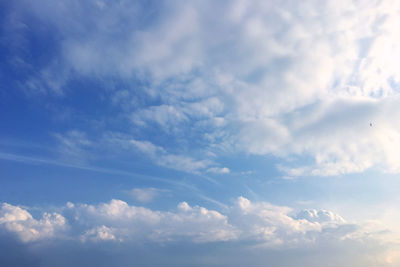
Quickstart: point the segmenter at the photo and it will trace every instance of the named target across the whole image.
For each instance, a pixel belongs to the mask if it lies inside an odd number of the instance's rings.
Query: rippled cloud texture
[[[334,175],[344,173],[361,172],[372,167],[380,167],[389,172],[399,172],[399,128],[390,118],[397,117],[399,110],[396,104],[398,100],[399,67],[396,60],[400,52],[400,38],[396,31],[399,21],[396,1],[305,1],[224,1],[216,3],[205,1],[175,1],[158,3],[134,1],[87,1],[83,3],[76,1],[42,1],[38,3],[20,1],[12,4],[3,25],[5,31],[12,31],[3,40],[16,43],[12,48],[18,52],[10,60],[15,68],[27,68],[22,86],[28,93],[67,94],[70,82],[82,76],[103,82],[116,77],[126,82],[136,78],[144,83],[133,90],[112,84],[109,101],[124,108],[126,122],[144,131],[155,128],[179,143],[194,136],[186,136],[189,127],[192,134],[202,132],[189,147],[198,145],[208,150],[231,150],[263,155],[270,154],[284,158],[290,155],[311,157],[310,165],[288,166],[283,167],[290,175]],[[55,50],[43,64],[31,66],[21,54],[29,54],[24,45],[24,36],[36,27],[43,27],[52,34]],[[192,171],[207,167],[207,162],[186,158],[187,162],[172,167]],[[156,147],[148,147],[145,154],[156,157],[160,164],[169,164],[168,156],[156,154]],[[149,144],[150,140],[129,141],[134,146]],[[183,162],[179,155],[170,155],[172,162]],[[369,128],[369,122],[374,122],[374,128]]]

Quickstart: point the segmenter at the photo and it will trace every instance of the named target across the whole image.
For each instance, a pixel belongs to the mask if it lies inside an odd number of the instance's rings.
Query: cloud
[[[397,155],[399,128],[391,121],[391,115],[398,114],[399,110],[394,104],[398,97],[378,101],[367,99],[339,99],[328,104],[319,106],[304,112],[313,112],[312,118],[300,112],[294,115],[288,115],[292,129],[291,131],[297,137],[287,144],[287,153],[311,155],[314,159],[316,164],[310,166],[290,167],[284,170],[291,175],[335,175],[356,172],[361,172],[369,168],[375,167],[384,172],[399,172],[399,167],[395,159]],[[301,119],[302,115],[309,118],[309,120]]]
[[[171,154],[167,152],[161,147],[155,145],[147,141],[140,141],[132,139],[128,141],[136,148],[149,157],[155,161],[158,165],[178,170],[183,171],[194,173],[199,173],[199,171],[204,169],[213,163],[209,160],[197,160],[191,157],[183,155],[179,155]]]
[[[59,143],[58,147],[58,151],[62,159],[68,162],[77,163],[81,163],[86,161],[89,155],[88,150],[92,144],[90,140],[89,140],[84,132],[76,130],[72,130],[62,134],[58,133],[54,135],[58,142]]]
[[[156,198],[159,193],[166,190],[163,190],[155,188],[135,188],[131,190],[130,189],[129,193],[135,200],[145,203],[150,202]]]
[[[355,266],[373,266],[378,262],[385,266],[394,266],[398,263],[396,243],[393,233],[384,228],[378,223],[371,222],[349,223],[339,215],[331,211],[310,209],[296,212],[289,207],[274,205],[267,202],[253,202],[246,198],[240,197],[223,213],[198,206],[192,206],[185,202],[179,203],[176,208],[168,211],[153,210],[143,207],[130,205],[124,201],[114,199],[107,203],[101,203],[96,205],[67,203],[67,206],[57,208],[60,213],[43,212],[40,220],[35,219],[26,208],[3,203],[0,212],[0,235],[16,246],[12,249],[28,255],[27,262],[40,260],[44,266],[51,266],[52,262],[59,260],[77,261],[77,267],[83,264],[75,250],[83,250],[86,264],[90,255],[98,255],[112,262],[132,262],[132,256],[136,261],[153,262],[153,260],[143,256],[142,252],[151,250],[162,258],[168,255],[166,261],[176,260],[183,261],[182,248],[191,255],[190,259],[209,265],[220,263],[237,266],[245,262],[255,264],[268,260],[273,263],[279,255],[286,255],[287,262],[278,261],[285,266],[293,266],[291,260],[297,259],[299,266],[315,266],[328,257],[332,265]],[[10,255],[1,258],[9,262],[17,262]],[[210,254],[213,250],[212,257],[199,257],[194,255]],[[29,256],[24,250],[29,248]],[[18,239],[13,241],[10,235]],[[314,255],[326,255],[321,258]],[[330,253],[335,255],[331,260]]]
[[[229,174],[230,172],[229,168],[225,167],[221,168],[217,167],[212,167],[214,168],[210,168],[206,171],[209,172],[219,174]]]
[[[133,123],[142,126],[154,123],[158,124],[162,129],[168,132],[173,131],[175,132],[180,130],[177,126],[182,127],[183,124],[195,124],[195,122],[201,121],[212,125],[217,123],[211,121],[214,117],[218,117],[224,111],[224,103],[218,98],[214,97],[210,97],[194,102],[180,102],[169,105],[164,104],[156,106],[150,106],[139,110],[132,114],[132,119]],[[190,98],[191,92],[186,92]]]
[[[130,143],[135,147],[145,154],[150,155],[148,156],[154,157],[161,153],[165,153],[165,150],[161,147],[155,145],[150,142],[146,141],[139,141],[135,140],[131,139],[133,140],[129,140],[129,144]]]
[[[326,231],[334,232],[331,238],[338,239],[342,238],[346,232],[340,232],[339,229],[348,228],[350,233],[356,231],[358,226],[348,223],[338,215],[328,211],[300,211],[296,216],[290,215],[292,209],[288,207],[278,206],[265,202],[258,202],[254,203],[243,197],[239,197],[237,200],[230,217],[232,223],[242,230],[242,239],[256,240],[264,246],[271,247],[295,247],[303,245],[310,245],[322,242],[325,239]],[[310,213],[310,217],[304,215]]]
[[[39,220],[34,219],[30,213],[26,210],[17,206],[14,206],[7,203],[2,203],[0,211],[0,227],[6,229],[7,231],[16,235],[24,242],[29,242],[46,239],[51,239],[55,237],[60,233],[66,229],[66,219],[61,215],[57,213],[43,213],[42,218]]]
[[[374,230],[373,225],[369,224],[368,235],[361,224],[354,224],[346,222],[341,216],[330,211],[322,210],[304,210],[294,214],[291,208],[287,207],[274,205],[266,202],[253,202],[243,197],[239,197],[232,206],[228,208],[225,214],[199,206],[191,206],[186,202],[182,202],[172,211],[159,211],[137,206],[132,206],[121,200],[114,199],[109,202],[95,205],[69,203],[61,209],[61,214],[44,212],[41,219],[37,220],[24,208],[4,203],[1,209],[0,224],[2,228],[11,233],[16,234],[21,241],[27,243],[44,239],[73,239],[85,242],[101,242],[105,241],[134,243],[141,242],[167,243],[180,241],[199,243],[204,243],[226,241],[238,241],[255,242],[264,246],[280,248],[291,246],[314,245],[325,240],[365,240],[372,237]]]
[[[332,223],[341,224],[345,223],[345,221],[341,216],[330,211],[322,210],[317,211],[319,210],[311,209],[313,210],[304,210],[297,214],[296,218],[299,219],[304,219],[308,221],[312,222],[327,223],[325,222]]]
[[[188,240],[197,243],[229,240],[234,239],[236,235],[234,229],[227,221],[227,217],[216,211],[206,209],[198,206],[192,207],[185,202],[180,203],[175,212],[169,212],[153,211],[143,207],[129,206],[126,202],[119,200],[112,200],[111,202],[98,205],[99,206],[85,205],[72,206],[69,211],[76,220],[73,224],[84,224],[89,221],[92,225],[99,225],[86,231],[82,238],[85,240],[92,236],[96,240],[102,240],[101,236],[105,239],[113,240],[115,239],[133,242],[145,241],[160,242],[166,242]]]
[[[397,140],[400,132],[393,119],[399,110],[394,104],[398,97],[400,74],[396,58],[400,56],[400,39],[397,33],[400,5],[395,1],[327,1],[323,3],[290,1],[254,1],[247,3],[237,0],[219,4],[214,1],[166,2],[162,4],[118,1],[108,2],[89,1],[84,3],[64,1],[61,6],[45,0],[38,4],[27,1],[13,5],[13,25],[17,21],[26,26],[25,12],[38,19],[31,27],[35,29],[47,28],[50,36],[56,34],[61,37],[54,41],[55,51],[39,70],[26,79],[26,88],[47,87],[56,92],[66,91],[66,84],[77,79],[99,80],[104,84],[111,79],[123,83],[144,85],[118,89],[108,87],[113,105],[124,105],[124,119],[143,137],[150,130],[157,137],[161,136],[170,140],[183,152],[161,156],[157,164],[192,172],[209,168],[207,161],[197,160],[182,154],[202,148],[217,154],[227,152],[272,155],[281,159],[283,168],[289,175],[335,175],[365,171],[372,167],[399,173]],[[300,158],[296,166],[284,161],[294,158]],[[121,101],[121,96],[131,97],[132,101]],[[372,130],[367,127],[372,120],[375,126]],[[133,95],[141,95],[140,102]],[[313,164],[304,165],[304,159]]]
[[[102,225],[88,230],[84,233],[81,237],[82,242],[87,242],[85,241],[89,240],[93,242],[116,240],[116,238],[114,234],[113,235],[114,229]],[[122,239],[118,240],[122,242]]]

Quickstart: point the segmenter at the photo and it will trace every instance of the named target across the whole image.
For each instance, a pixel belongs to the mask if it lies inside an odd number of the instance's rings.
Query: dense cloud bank
[[[21,207],[3,203],[0,212],[0,224],[3,230],[12,233],[24,243],[56,239],[72,239],[84,242],[147,242],[164,243],[180,241],[203,243],[242,240],[257,241],[264,245],[273,247],[288,246],[308,243],[312,244],[325,235],[338,235],[334,238],[349,238],[360,230],[357,225],[347,223],[338,215],[328,211],[304,210],[294,216],[290,215],[291,209],[287,207],[277,206],[265,202],[253,203],[243,197],[239,197],[226,214],[216,211],[197,206],[192,207],[186,202],[180,203],[174,211],[156,211],[144,207],[132,206],[121,200],[115,200],[97,205],[77,204],[68,203],[57,212],[50,213],[45,212],[38,218],[34,218],[28,210]]]
[[[68,266],[73,263],[80,265],[85,258],[90,263],[99,262],[100,266],[105,266],[109,263],[121,262],[123,267],[130,262],[137,262],[145,265],[158,263],[179,264],[194,266],[200,266],[206,263],[212,265],[234,265],[239,267],[241,263],[250,262],[257,264],[264,259],[274,261],[280,266],[288,266],[289,262],[302,257],[305,263],[311,260],[309,253],[322,253],[328,248],[346,258],[345,248],[349,247],[353,251],[358,250],[359,257],[368,251],[374,254],[375,260],[382,260],[379,255],[389,243],[384,242],[384,232],[378,227],[368,227],[364,224],[348,223],[340,215],[324,210],[303,210],[298,213],[287,207],[273,205],[266,202],[253,202],[240,196],[230,208],[223,213],[182,202],[173,211],[156,211],[144,207],[132,206],[121,200],[114,200],[96,205],[66,203],[66,206],[56,208],[57,212],[43,212],[36,218],[30,213],[28,208],[3,203],[0,210],[0,230],[5,251],[12,250],[11,254],[5,253],[0,257],[3,262],[9,262],[16,266],[49,266],[55,262],[64,261],[60,266]],[[296,257],[281,261],[279,256],[287,254]],[[368,262],[366,258],[359,258],[358,262]],[[152,253],[157,254],[158,259],[150,257]],[[240,259],[239,254],[250,258]],[[315,256],[315,261],[323,255]],[[350,257],[354,263],[356,257]],[[16,253],[22,253],[17,258]],[[176,256],[171,257],[168,252]]]

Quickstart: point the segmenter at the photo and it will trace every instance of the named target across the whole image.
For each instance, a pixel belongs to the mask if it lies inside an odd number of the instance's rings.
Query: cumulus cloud
[[[88,240],[95,242],[102,241],[116,240],[116,238],[114,234],[113,235],[114,229],[102,225],[102,226],[95,227],[86,231],[85,232],[85,233],[81,235],[81,239],[84,243]],[[119,239],[120,242],[123,239]]]
[[[336,230],[345,227],[349,227],[351,232],[355,231],[356,226],[336,218],[342,218],[338,215],[327,211],[314,211],[317,213],[315,217],[309,216],[310,217],[302,216],[310,211],[302,211],[297,215],[289,215],[293,212],[289,207],[279,206],[264,202],[253,202],[243,197],[239,197],[235,205],[232,210],[231,220],[242,230],[242,238],[256,240],[265,246],[272,247],[292,246],[296,247],[300,244],[306,245],[313,244],[320,242],[325,238],[325,231],[330,228]],[[344,234],[337,231],[335,238],[341,238]]]
[[[341,216],[330,211],[324,210],[317,210],[313,209],[311,210],[304,210],[298,213],[296,217],[298,219],[304,219],[310,222],[329,223],[341,224],[345,223],[345,221]]]
[[[101,235],[106,239],[114,239],[125,240],[133,242],[144,241],[163,242],[189,240],[193,242],[204,242],[221,241],[234,239],[236,235],[233,227],[227,221],[227,217],[219,213],[219,212],[196,206],[192,207],[185,202],[180,203],[175,212],[167,212],[155,211],[142,207],[130,206],[126,202],[119,200],[113,200],[109,203],[101,204],[97,206],[85,205],[78,205],[71,210],[77,220],[73,223],[80,224],[88,221],[98,226],[85,232],[83,236],[85,240],[89,237],[93,237],[100,241]]]
[[[0,226],[7,231],[16,234],[22,242],[29,242],[46,239],[63,238],[79,240],[83,242],[126,242],[130,243],[145,242],[164,243],[181,241],[199,243],[204,243],[226,241],[251,241],[270,247],[297,246],[306,244],[311,245],[326,239],[337,240],[345,239],[362,240],[370,237],[373,230],[369,224],[368,235],[364,233],[365,229],[360,225],[346,222],[341,216],[330,211],[322,210],[305,210],[293,214],[293,210],[288,207],[274,205],[266,202],[253,202],[243,197],[239,197],[231,207],[223,214],[217,211],[198,206],[191,206],[186,202],[182,202],[172,211],[159,211],[137,206],[132,206],[121,200],[114,199],[109,202],[95,205],[67,203],[62,209],[62,214],[44,212],[40,220],[36,220],[26,209],[6,203],[2,204],[0,220]]]
[[[9,234],[14,236],[20,241],[16,243],[13,252],[41,244],[30,257],[41,258],[43,264],[48,261],[47,266],[51,266],[52,262],[69,258],[69,262],[74,258],[77,262],[75,249],[83,248],[86,260],[89,255],[104,255],[104,249],[110,255],[125,255],[126,259],[143,260],[148,263],[153,261],[139,255],[143,249],[163,254],[160,248],[167,249],[169,255],[178,249],[182,246],[186,248],[187,253],[203,253],[212,249],[218,256],[201,259],[202,264],[228,263],[229,259],[236,258],[229,265],[238,266],[242,262],[251,262],[256,265],[266,259],[273,260],[279,255],[294,254],[287,259],[300,259],[294,256],[299,253],[304,256],[299,266],[315,266],[315,262],[321,263],[323,257],[319,260],[307,254],[322,255],[334,251],[336,256],[349,260],[353,265],[339,264],[335,258],[330,259],[333,265],[353,266],[355,262],[364,262],[360,266],[373,266],[370,256],[374,255],[374,263],[379,262],[384,266],[398,263],[396,256],[396,240],[392,233],[377,223],[371,222],[350,223],[334,212],[314,209],[295,211],[289,207],[275,205],[265,202],[254,202],[244,197],[240,197],[223,213],[198,206],[192,206],[185,202],[179,203],[175,209],[168,211],[154,210],[138,206],[133,206],[121,200],[114,199],[107,203],[101,203],[96,205],[67,203],[65,207],[58,207],[59,213],[43,212],[41,219],[35,219],[27,208],[3,203],[0,210],[0,233],[4,239]],[[349,257],[344,253],[349,249],[358,255]],[[0,259],[9,262],[17,262],[5,255]],[[284,266],[292,266],[293,262],[284,264],[280,258],[280,263]],[[182,256],[165,259],[170,262],[173,258],[183,260]],[[111,262],[118,262],[123,259],[110,258]],[[223,250],[217,249],[223,242]],[[189,257],[198,261],[200,257]],[[184,265],[192,265],[192,261]],[[46,253],[40,249],[45,248]]]
[[[66,229],[67,225],[66,219],[60,214],[56,213],[49,213],[45,212],[40,220],[35,219],[27,210],[20,207],[11,205],[7,203],[2,203],[0,211],[0,227],[10,232],[15,234],[24,242],[29,242],[46,239],[51,239],[55,237],[64,230]]]

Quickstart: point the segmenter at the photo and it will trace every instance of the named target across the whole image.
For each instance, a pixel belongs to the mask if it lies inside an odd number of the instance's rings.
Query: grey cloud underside
[[[311,165],[288,166],[283,162],[282,169],[291,176],[304,175],[333,175],[362,171],[375,167],[394,172],[399,172],[398,158],[400,129],[393,119],[400,109],[396,105],[400,75],[397,64],[400,53],[400,38],[395,34],[399,24],[399,2],[341,1],[226,1],[178,1],[144,4],[140,2],[112,1],[63,2],[59,5],[45,0],[40,3],[26,2],[15,4],[16,14],[21,9],[38,18],[42,26],[49,27],[60,36],[58,52],[40,72],[26,81],[27,90],[52,91],[68,95],[67,84],[78,76],[105,81],[109,78],[117,79],[127,84],[133,79],[144,86],[118,88],[110,85],[111,102],[123,110],[122,117],[139,132],[151,131],[167,138],[183,151],[192,151],[201,147],[206,152],[217,154],[229,151],[263,155],[271,154],[285,160],[288,156],[307,157],[314,161]],[[192,167],[178,166],[177,168],[193,171]],[[367,128],[372,120],[375,127]],[[164,160],[156,158],[161,165]],[[11,19],[19,20],[17,15]]]
[[[72,242],[52,243],[51,246],[39,247],[35,249],[25,247],[9,236],[1,235],[0,244],[0,262],[2,266],[33,267],[51,267],[56,265],[61,267],[76,266],[96,266],[103,267],[117,265],[122,267],[135,266],[207,266],[258,266],[267,263],[276,266],[295,266],[304,267],[317,266],[322,262],[328,266],[358,267],[373,266],[377,263],[383,263],[382,266],[390,266],[379,260],[370,260],[374,252],[352,243],[344,243],[339,247],[329,247],[329,253],[318,249],[310,251],[280,251],[254,248],[247,249],[237,244],[222,247],[218,244],[213,245],[207,244],[194,244],[179,242],[172,246],[157,246],[145,244],[139,245],[128,245],[120,246],[118,251],[110,244],[83,243],[79,244]]]

